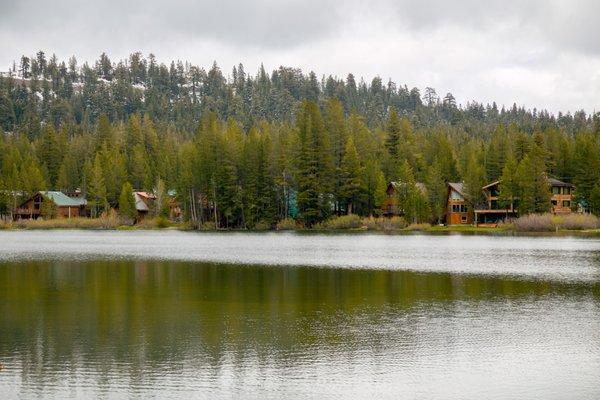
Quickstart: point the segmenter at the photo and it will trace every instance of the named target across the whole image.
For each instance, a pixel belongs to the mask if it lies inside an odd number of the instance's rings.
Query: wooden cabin
[[[464,192],[463,183],[448,182],[448,187],[446,211],[446,224],[450,225],[473,224],[473,206]]]
[[[387,187],[386,192],[386,196],[383,202],[381,207],[381,211],[382,215],[390,217],[393,216],[404,215],[404,210],[398,206],[398,195],[397,190],[401,187],[403,183],[399,182],[390,182]],[[417,189],[421,191],[421,193],[427,196],[427,190],[425,184],[418,181],[415,185]]]
[[[87,216],[87,202],[85,198],[81,197],[70,197],[59,191],[39,191],[19,205],[13,212],[13,217],[15,220],[28,219],[37,219],[43,216],[43,206],[45,202],[53,202],[56,206],[56,216],[60,218],[69,218],[83,216]]]
[[[559,180],[554,178],[548,178],[551,192],[551,212],[555,214],[567,214],[572,212],[573,200],[574,185]]]
[[[486,199],[484,208],[474,209],[475,223],[481,225],[495,226],[500,222],[517,216],[516,204],[517,200],[515,199],[506,205],[501,205],[499,201],[499,185],[501,181],[495,181],[483,187],[482,189]]]
[[[154,203],[157,197],[153,194],[148,192],[136,191],[132,194],[134,195],[137,214],[137,221],[143,220],[154,206]]]

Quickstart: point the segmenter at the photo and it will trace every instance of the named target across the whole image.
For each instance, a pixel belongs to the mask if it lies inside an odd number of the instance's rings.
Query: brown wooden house
[[[449,182],[448,185],[448,189],[446,209],[446,224],[450,225],[473,224],[473,205],[464,192],[463,183]]]
[[[551,209],[552,213],[557,214],[567,214],[572,212],[573,200],[574,185],[559,180],[554,178],[549,178],[550,188],[552,196],[551,197]]]
[[[137,221],[143,220],[154,206],[154,203],[157,197],[153,194],[148,192],[137,191],[133,193],[135,199],[135,203],[137,212]]]
[[[17,220],[26,219],[36,219],[42,216],[42,212],[44,203],[49,201],[56,205],[57,212],[56,216],[60,218],[71,218],[87,215],[87,202],[85,198],[81,197],[70,197],[59,191],[39,191],[23,202],[13,211],[13,219]]]
[[[481,225],[486,225],[495,226],[500,222],[517,216],[517,199],[513,199],[509,204],[502,204],[499,200],[499,187],[500,181],[495,181],[483,187],[482,189],[485,196],[485,206],[474,210],[475,223]]]

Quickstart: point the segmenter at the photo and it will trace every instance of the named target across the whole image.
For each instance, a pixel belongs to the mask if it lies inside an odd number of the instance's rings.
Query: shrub
[[[13,224],[11,220],[8,220],[0,219],[0,230],[9,229],[11,229],[13,226]]]
[[[156,224],[157,228],[165,228],[170,226],[170,222],[169,221],[166,217],[162,216],[160,216],[156,218]]]
[[[415,224],[412,224],[407,227],[407,230],[414,231],[423,231],[428,229],[432,227],[431,226],[429,223],[419,223]]]
[[[553,220],[553,214],[530,214],[528,215],[522,216],[513,221],[513,225],[516,231],[552,231],[556,229]]]
[[[205,231],[207,231],[216,230],[216,226],[214,222],[212,221],[205,221],[204,223],[200,224],[199,229]]]
[[[113,209],[112,208],[107,211],[102,213],[99,219],[100,224],[103,229],[114,229],[120,225],[120,220],[117,212]]]
[[[578,230],[595,229],[600,228],[600,218],[592,214],[568,214],[559,217],[558,223],[558,227],[562,229],[574,230]]]
[[[298,228],[298,225],[294,219],[290,218],[286,218],[281,220],[277,223],[276,228],[278,230],[294,230]]]
[[[385,231],[391,231],[402,230],[407,226],[406,221],[401,217],[395,216],[390,218],[383,217],[373,218],[374,217],[363,218],[362,223],[368,230]]]
[[[576,214],[554,215],[548,213],[546,214],[531,214],[520,217],[513,221],[513,225],[516,231],[530,231],[534,232],[553,231],[560,229],[576,230],[595,229],[600,227],[600,218],[590,214]]]
[[[12,226],[19,229],[102,229],[104,227],[100,218],[96,219],[77,217],[72,218],[60,218],[48,220],[41,218],[34,220],[20,220],[12,223]]]
[[[354,214],[349,215],[337,216],[330,219],[321,224],[324,229],[338,230],[343,229],[357,229],[362,227],[362,223],[361,219],[358,215]]]
[[[165,228],[170,226],[170,221],[166,217],[160,216],[159,217],[149,218],[151,217],[144,218],[142,221],[138,222],[137,227],[141,229],[158,229]]]
[[[257,223],[256,223],[254,227],[254,230],[259,231],[266,231],[271,229],[271,224],[265,221],[261,221]]]

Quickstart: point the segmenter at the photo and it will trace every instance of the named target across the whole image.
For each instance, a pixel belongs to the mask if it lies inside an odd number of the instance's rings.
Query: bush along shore
[[[530,214],[493,227],[469,225],[433,225],[426,223],[411,224],[401,217],[362,217],[353,214],[333,217],[309,228],[305,227],[302,223],[291,218],[281,220],[276,225],[258,224],[252,229],[216,229],[214,222],[206,222],[196,227],[187,222],[175,222],[163,217],[147,218],[134,224],[131,220],[121,217],[115,211],[102,214],[99,218],[65,218],[10,221],[0,220],[0,230],[57,229],[140,230],[163,229],[207,231],[291,231],[314,232],[362,232],[405,233],[415,232],[432,233],[497,234],[528,233],[576,233],[592,235],[600,235],[600,218],[591,214],[570,214],[564,215],[542,214]]]

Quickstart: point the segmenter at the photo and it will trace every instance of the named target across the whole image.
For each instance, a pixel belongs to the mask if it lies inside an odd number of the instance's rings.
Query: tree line
[[[146,60],[139,52],[115,64],[104,53],[95,64],[78,66],[74,58],[65,63],[39,53],[34,57],[25,57],[0,79],[0,123],[4,132],[0,137],[0,211],[7,212],[24,197],[40,189],[83,190],[96,214],[118,207],[125,187],[164,193],[169,189],[176,195],[186,217],[198,223],[212,223],[220,227],[253,227],[291,217],[311,225],[340,214],[378,215],[388,182],[397,181],[401,206],[410,222],[438,221],[443,216],[446,198],[446,182],[461,180],[474,203],[483,202],[481,186],[501,178],[500,192],[503,203],[518,197],[520,213],[547,211],[550,206],[547,175],[576,184],[576,199],[597,214],[600,210],[600,115],[551,113],[514,107],[507,109],[475,103],[459,106],[449,92],[442,100],[431,87],[425,93],[376,78],[368,85],[350,75],[344,80],[329,76],[319,80],[313,72],[305,75],[299,70],[282,66],[268,75],[262,67],[255,77],[247,75],[239,64],[226,79],[216,64],[207,71],[187,63],[158,64],[152,55]]]

